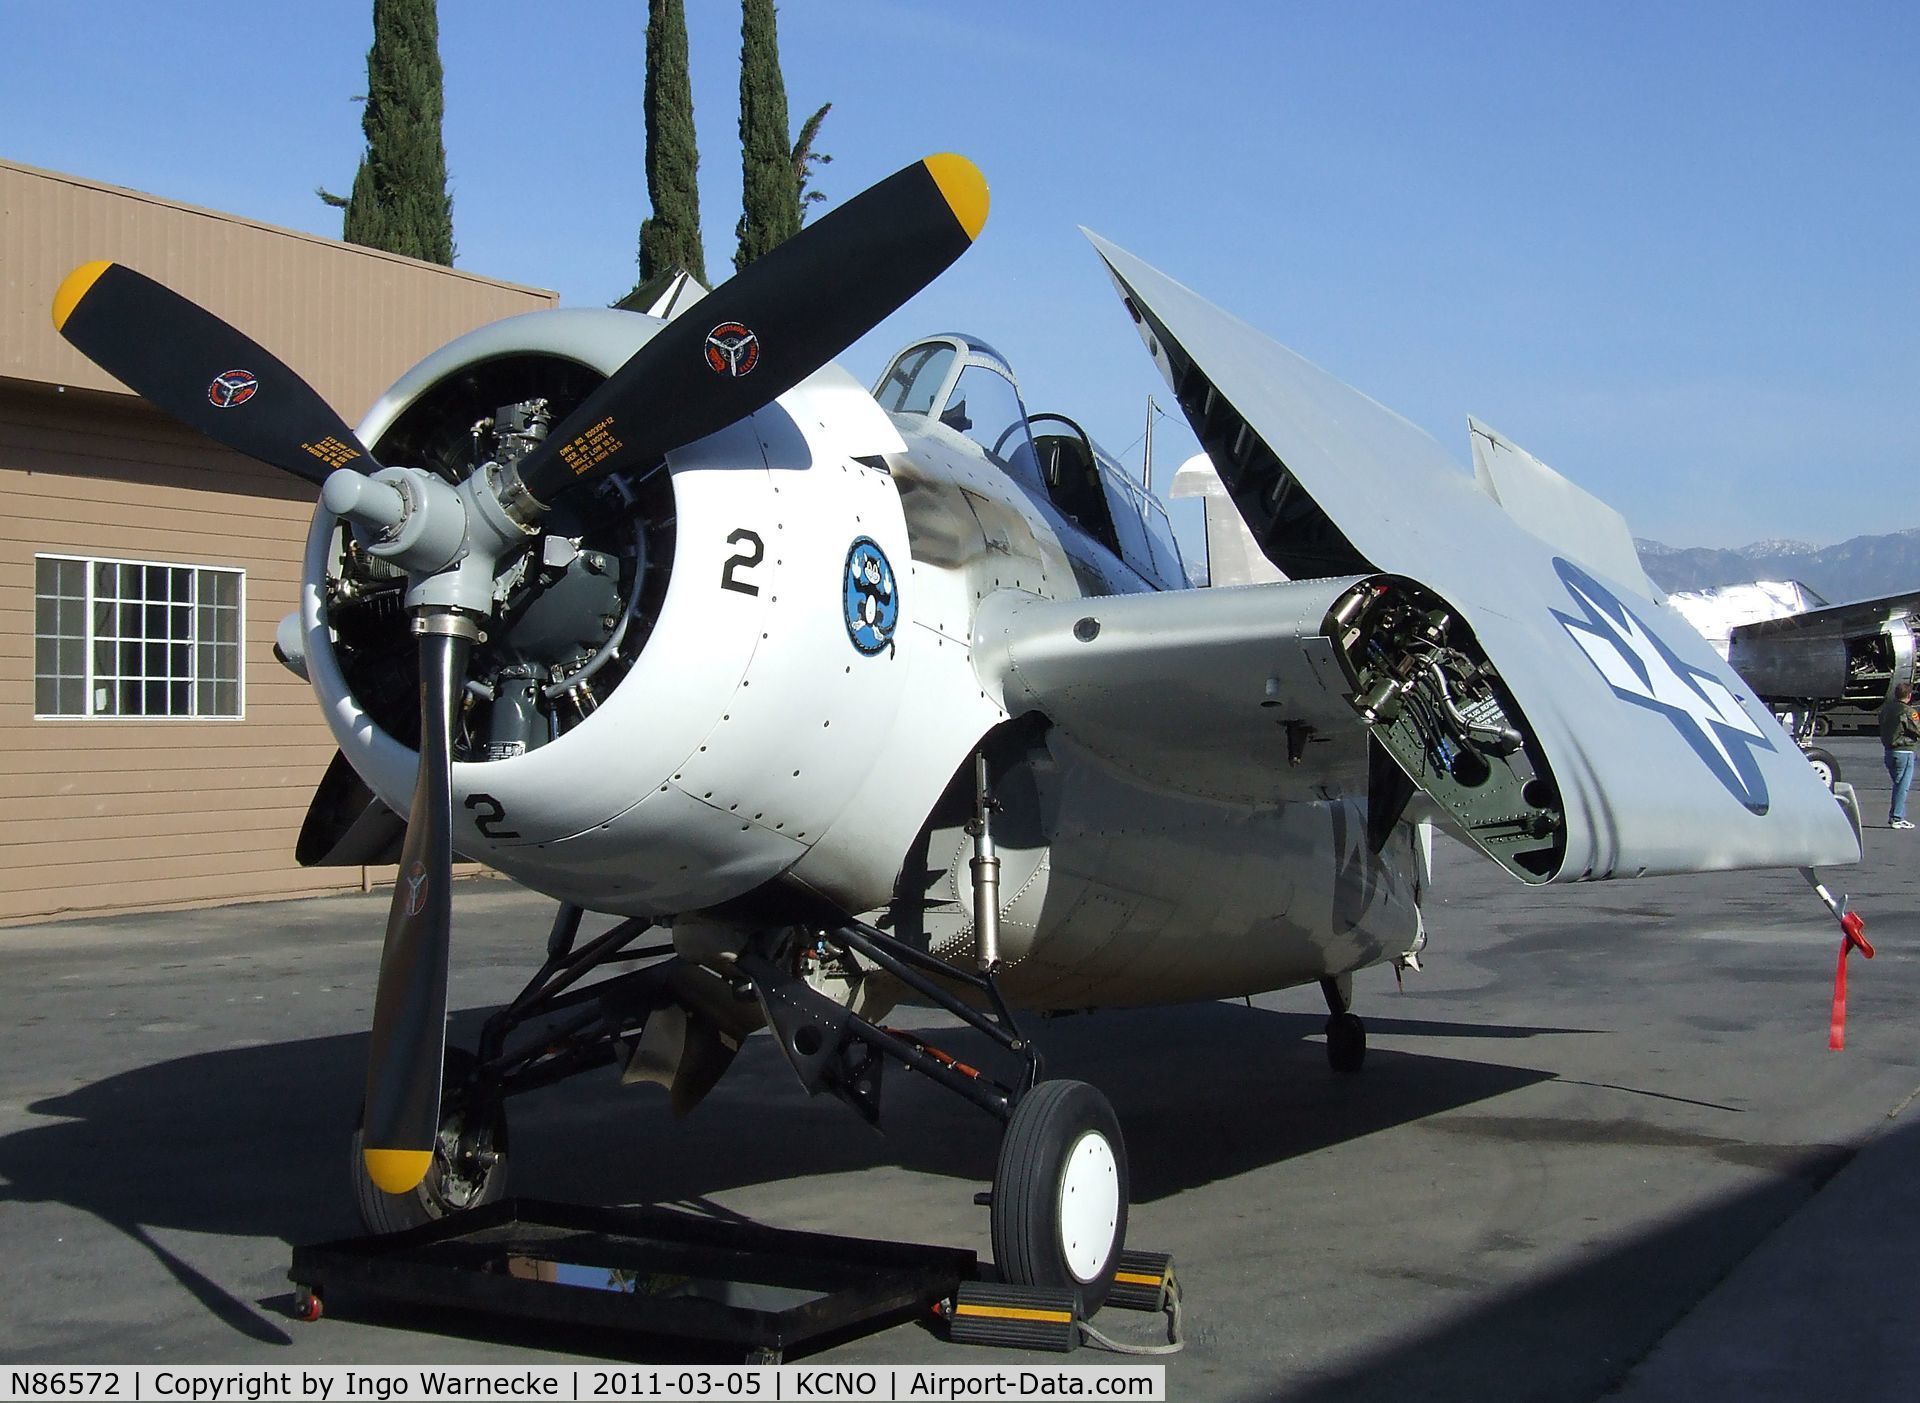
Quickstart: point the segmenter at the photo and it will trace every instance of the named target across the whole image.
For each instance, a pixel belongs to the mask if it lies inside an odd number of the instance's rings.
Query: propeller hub
[[[511,469],[491,464],[455,488],[423,469],[385,468],[369,477],[345,468],[329,476],[320,495],[323,507],[368,535],[367,552],[389,560],[407,572],[411,582],[406,601],[410,609],[459,610],[484,617],[493,613],[495,581],[503,565],[537,533],[541,507],[525,490]]]

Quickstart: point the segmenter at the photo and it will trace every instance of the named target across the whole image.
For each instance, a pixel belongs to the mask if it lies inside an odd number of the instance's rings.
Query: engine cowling
[[[910,569],[905,526],[890,476],[852,456],[891,451],[899,438],[862,389],[831,365],[754,416],[675,452],[657,465],[562,496],[524,552],[505,563],[495,583],[496,619],[474,651],[455,732],[454,825],[456,848],[533,886],[602,909],[654,915],[709,906],[752,890],[788,869],[826,835],[870,777],[875,751],[867,727],[897,708],[907,667],[895,644],[912,598],[891,571]],[[426,467],[455,482],[480,463],[521,454],[663,324],[631,313],[584,311],[540,312],[483,328],[424,361],[375,406],[360,431],[382,461]],[[417,679],[399,577],[322,506],[310,534],[301,608],[309,673],[344,755],[387,805],[404,812],[416,769]],[[856,573],[874,580],[866,595],[848,583]]]

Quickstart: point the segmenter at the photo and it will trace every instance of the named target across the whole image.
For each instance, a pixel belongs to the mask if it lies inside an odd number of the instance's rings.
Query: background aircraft
[[[1008,365],[973,336],[935,336],[904,349],[869,394],[830,359],[964,252],[986,219],[986,184],[964,159],[937,155],[881,181],[668,322],[617,311],[547,311],[486,327],[428,357],[351,430],[292,372],[238,331],[128,268],[79,267],[56,298],[55,324],[99,364],[191,426],[322,487],[288,659],[308,674],[345,757],[316,798],[311,844],[321,857],[376,840],[370,797],[408,815],[380,974],[354,1183],[368,1226],[394,1229],[504,1192],[505,1099],[612,1062],[688,1108],[716,1084],[745,1035],[768,1027],[802,1083],[878,1121],[884,1067],[903,1064],[1006,1122],[990,1205],[995,1259],[1012,1281],[1071,1289],[1087,1311],[1105,1296],[1127,1221],[1128,1159],[1114,1112],[1091,1085],[1048,1079],[1015,1012],[1216,998],[1317,981],[1327,997],[1330,1062],[1356,1071],[1366,1040],[1349,1006],[1354,969],[1417,955],[1434,823],[1529,883],[1857,859],[1858,835],[1738,677],[1650,591],[1618,516],[1489,431],[1478,477],[1461,476],[1426,435],[1118,248],[1094,238],[1128,313],[1280,583],[1188,590],[1161,511],[1067,416],[1028,414]],[[480,859],[561,902],[540,969],[469,1050],[443,1052],[454,854]],[[901,1002],[942,1007],[995,1042],[1007,1067],[990,1074],[883,1020]],[[582,944],[584,910],[624,919]]]
[[[1920,594],[1906,593],[1822,608],[1737,626],[1729,632],[1728,661],[1776,712],[1793,712],[1796,734],[1808,739],[1825,732],[1835,711],[1846,711],[1870,721],[1898,682],[1915,682],[1920,653],[1916,648],[1916,614],[1920,612]]]

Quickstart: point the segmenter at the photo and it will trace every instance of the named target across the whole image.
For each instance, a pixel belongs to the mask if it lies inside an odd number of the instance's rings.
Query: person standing
[[[1920,746],[1920,709],[1914,706],[1912,685],[1904,682],[1897,685],[1879,711],[1879,731],[1885,753],[1885,764],[1893,785],[1889,813],[1889,828],[1912,831],[1916,825],[1905,817],[1906,801],[1914,778],[1916,746]]]

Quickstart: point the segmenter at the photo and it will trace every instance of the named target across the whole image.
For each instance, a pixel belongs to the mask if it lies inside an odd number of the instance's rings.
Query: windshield
[[[962,371],[940,417],[942,423],[970,438],[1006,469],[1028,476],[1036,475],[1036,461],[1024,409],[1013,383],[998,371],[979,364],[969,364]]]
[[[911,348],[901,354],[883,379],[875,397],[883,409],[896,413],[926,415],[932,413],[935,398],[944,384],[956,352],[952,344],[936,343]]]

